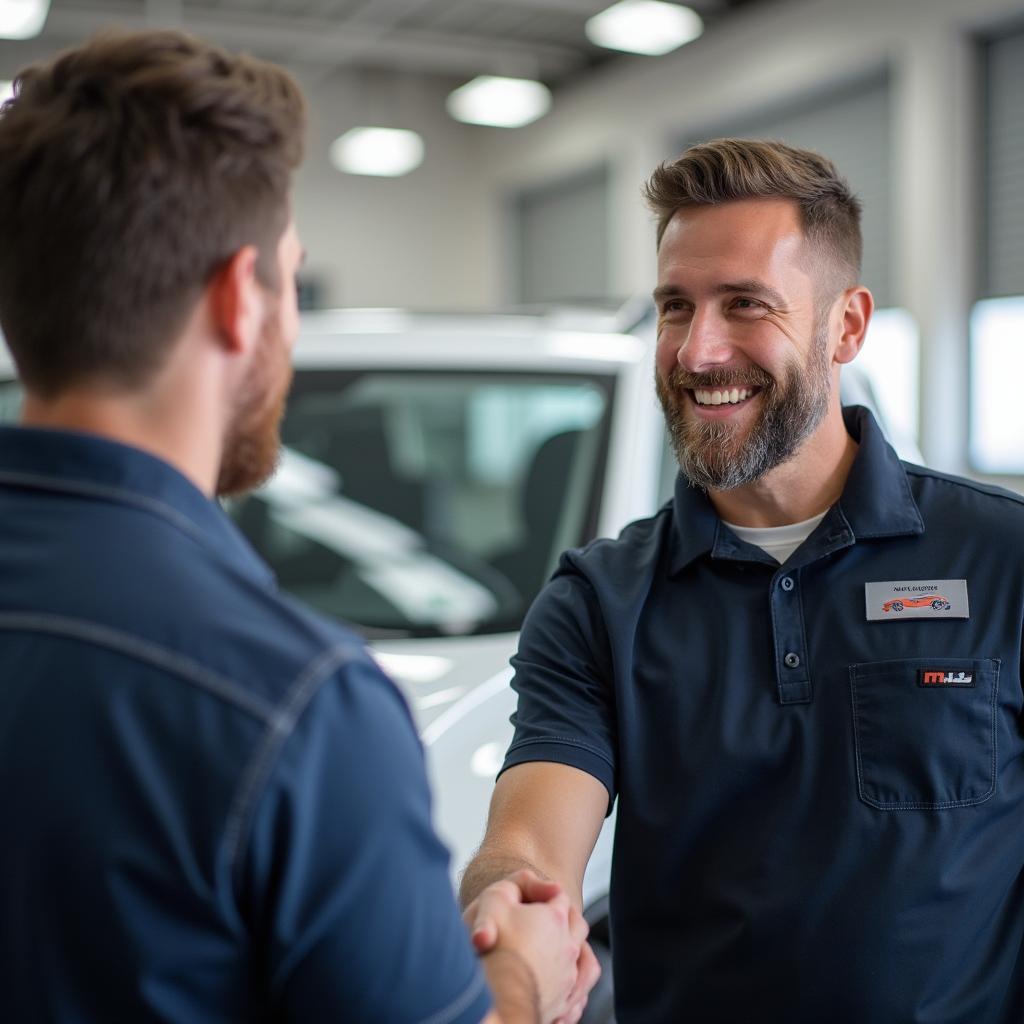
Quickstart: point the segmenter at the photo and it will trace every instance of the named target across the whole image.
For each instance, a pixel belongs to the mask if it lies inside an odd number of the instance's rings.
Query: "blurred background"
[[[884,312],[862,361],[891,420],[910,429],[930,465],[1024,489],[1024,402],[1015,400],[1013,381],[1024,376],[1024,6],[1009,0],[695,0],[690,8],[629,1],[617,19],[607,0],[205,0],[0,0],[0,91],[22,66],[110,26],[172,25],[282,63],[300,79],[312,103],[308,157],[296,185],[297,216],[309,256],[302,284],[306,308],[375,306],[478,311],[561,302],[613,305],[650,292],[654,279],[653,228],[639,191],[653,167],[691,142],[725,134],[771,137],[819,149],[834,159],[866,204],[864,279]],[[491,82],[475,97],[461,88],[483,76],[515,80]],[[528,123],[515,127],[465,123],[467,119]],[[400,129],[405,134],[355,133],[360,128]]]

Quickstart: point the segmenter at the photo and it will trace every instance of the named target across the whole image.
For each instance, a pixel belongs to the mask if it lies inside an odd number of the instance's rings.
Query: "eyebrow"
[[[766,284],[755,279],[748,279],[731,282],[724,282],[715,286],[712,290],[715,295],[742,293],[764,298],[770,305],[783,308],[786,304],[780,293]],[[687,293],[681,288],[675,285],[668,284],[659,286],[653,290],[654,303],[659,303],[666,298],[685,297]]]

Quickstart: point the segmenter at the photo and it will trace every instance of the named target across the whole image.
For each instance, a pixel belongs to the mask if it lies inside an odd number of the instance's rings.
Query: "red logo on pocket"
[[[953,671],[942,669],[923,669],[919,671],[918,685],[924,687],[971,687],[975,685],[973,672],[960,670]]]

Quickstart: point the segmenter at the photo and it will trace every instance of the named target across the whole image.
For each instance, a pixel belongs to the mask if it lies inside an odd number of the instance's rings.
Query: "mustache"
[[[679,366],[670,372],[667,382],[672,390],[712,389],[730,387],[756,387],[765,389],[774,386],[775,380],[766,371],[756,366],[740,369],[721,368],[702,373],[692,373]]]

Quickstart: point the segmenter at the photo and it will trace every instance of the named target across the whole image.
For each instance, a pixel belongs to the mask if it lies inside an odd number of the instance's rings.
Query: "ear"
[[[846,290],[841,298],[841,334],[833,358],[836,363],[844,364],[852,362],[862,347],[874,305],[872,294],[864,286]]]
[[[255,272],[258,255],[257,247],[249,245],[238,250],[221,266],[207,287],[208,304],[213,325],[221,344],[229,353],[242,354],[252,349],[259,336],[264,314],[264,292]]]

